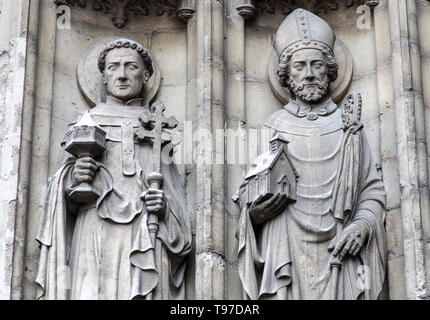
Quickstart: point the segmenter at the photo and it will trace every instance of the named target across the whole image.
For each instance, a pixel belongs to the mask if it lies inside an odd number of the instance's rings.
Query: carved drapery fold
[[[137,17],[138,15],[148,16],[152,15],[159,16],[165,15],[172,16],[176,14],[179,19],[185,21],[193,16],[195,12],[195,0],[54,0],[54,2],[57,6],[64,5],[78,6],[82,8],[90,8],[93,10],[101,12],[104,14],[110,14],[115,27],[120,28],[124,27],[131,16]]]
[[[280,9],[283,15],[287,15],[298,8],[303,8],[316,14],[325,13],[329,11],[340,9],[339,1],[327,0],[250,0],[244,0],[235,8],[242,17],[247,18],[251,17],[258,13],[267,13],[274,14]],[[381,0],[347,0],[344,6],[349,7],[361,5],[366,5],[373,7],[379,4]]]

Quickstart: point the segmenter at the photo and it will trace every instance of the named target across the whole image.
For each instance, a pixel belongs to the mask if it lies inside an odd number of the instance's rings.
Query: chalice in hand
[[[90,157],[94,159],[102,155],[106,148],[106,131],[96,124],[91,114],[87,112],[84,115],[81,120],[69,129],[66,134],[66,139],[65,150],[77,158]],[[95,201],[100,197],[100,193],[95,190],[88,182],[83,182],[73,188],[69,195],[69,198],[79,203],[89,203]]]

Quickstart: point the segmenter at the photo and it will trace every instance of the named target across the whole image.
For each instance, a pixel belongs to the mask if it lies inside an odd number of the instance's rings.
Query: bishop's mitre
[[[273,46],[279,58],[280,58],[282,54],[292,55],[296,51],[309,48],[320,50],[328,54],[333,55],[333,50],[336,37],[332,28],[322,19],[316,15],[304,9],[297,9],[286,17],[278,29],[273,42]]]

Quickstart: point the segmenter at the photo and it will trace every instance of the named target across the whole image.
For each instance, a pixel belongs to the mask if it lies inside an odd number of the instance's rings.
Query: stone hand
[[[142,197],[146,205],[147,210],[149,214],[156,214],[160,220],[164,219],[166,211],[167,205],[167,201],[163,191],[157,189],[149,188],[146,192]]]
[[[333,251],[333,255],[335,256],[339,255],[339,260],[342,261],[345,255],[349,253],[354,256],[356,256],[362,247],[366,240],[369,234],[368,228],[365,222],[361,221],[356,221],[351,224],[343,231],[341,239]]]
[[[288,199],[286,195],[278,193],[270,196],[266,195],[261,195],[252,203],[250,211],[250,215],[254,224],[261,224],[268,220],[273,218],[283,212],[286,207],[288,203]]]
[[[79,185],[79,184],[84,182],[89,183],[91,183],[98,169],[98,166],[96,161],[90,157],[83,157],[77,159],[73,169],[72,176],[73,184],[74,186]]]

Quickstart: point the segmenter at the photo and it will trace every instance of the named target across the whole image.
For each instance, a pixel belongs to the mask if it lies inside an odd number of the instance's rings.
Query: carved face
[[[330,82],[328,76],[328,71],[326,59],[324,55],[320,50],[314,49],[303,49],[293,54],[290,61],[290,68],[288,84],[291,89],[297,97],[306,102],[311,103],[319,103],[327,94]]]
[[[108,92],[114,97],[124,101],[140,97],[141,92],[143,87],[147,82],[149,78],[149,73],[145,68],[142,59],[136,50],[129,48],[119,48],[111,50],[107,55],[106,58],[105,68],[103,76]]]

